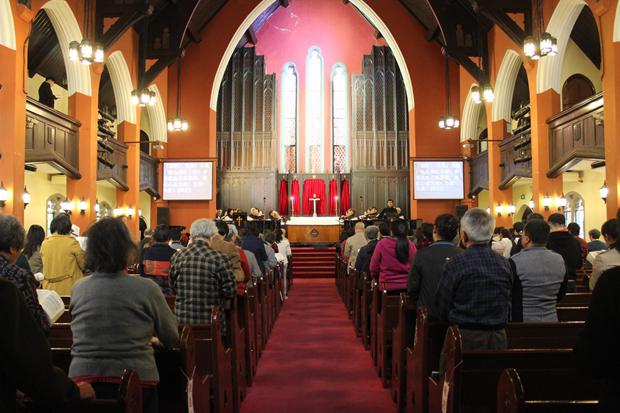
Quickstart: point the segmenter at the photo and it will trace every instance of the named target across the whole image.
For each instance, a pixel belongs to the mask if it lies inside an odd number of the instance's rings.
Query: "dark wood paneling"
[[[120,189],[127,192],[129,189],[126,176],[127,172],[127,145],[115,139],[110,138],[99,142],[98,149],[98,159],[97,180],[108,180]]]
[[[471,172],[470,189],[469,197],[475,196],[483,190],[489,190],[489,179],[488,156],[488,151],[485,151],[469,159]]]
[[[140,191],[144,191],[156,198],[159,198],[158,187],[158,166],[159,162],[157,158],[152,157],[144,152],[140,152]]]
[[[531,129],[527,129],[511,137],[507,138],[500,144],[501,170],[501,178],[500,189],[507,189],[517,178],[529,178],[533,175],[531,174],[532,166],[531,141]]]
[[[60,112],[50,108],[28,97],[26,105],[26,147],[25,160],[27,164],[48,163],[64,174],[74,179],[80,179],[78,156],[78,143],[80,122]]]
[[[600,160],[605,159],[604,148],[603,101],[603,95],[600,93],[581,103],[550,118],[547,122],[550,128],[550,168],[546,176],[557,177],[563,172],[569,169],[575,164],[582,160]]]

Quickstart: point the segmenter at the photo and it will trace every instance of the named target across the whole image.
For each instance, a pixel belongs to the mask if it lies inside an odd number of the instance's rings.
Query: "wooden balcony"
[[[501,176],[500,189],[505,189],[512,185],[518,178],[531,178],[532,174],[531,134],[531,129],[528,128],[511,137],[507,138],[499,145],[501,162],[500,164],[501,170]]]
[[[546,176],[553,178],[558,176],[579,162],[585,160],[605,160],[604,147],[603,102],[602,92],[546,120],[550,128],[550,168]]]
[[[157,198],[159,197],[158,188],[158,159],[151,156],[141,151],[140,156],[140,191],[144,191],[153,197]]]
[[[78,146],[80,122],[27,96],[26,109],[26,126],[25,161],[27,165],[48,164],[63,174],[73,179],[78,179],[82,176],[79,171],[78,152]]]
[[[488,150],[481,153],[474,156],[469,159],[470,165],[471,180],[469,197],[475,196],[483,190],[489,190],[489,179],[488,156]]]
[[[107,180],[120,189],[127,192],[129,189],[126,178],[127,170],[127,145],[115,139],[106,139],[98,141],[98,152],[97,157],[98,161],[97,180]]]

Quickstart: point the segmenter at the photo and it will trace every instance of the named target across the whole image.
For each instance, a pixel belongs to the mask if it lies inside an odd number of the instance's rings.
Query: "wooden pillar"
[[[560,112],[560,97],[558,93],[551,89],[539,94],[532,93],[532,89],[537,87],[535,83],[530,82],[531,126],[532,168],[532,188],[534,204],[535,204],[534,210],[546,217],[557,211],[556,200],[563,194],[563,184],[562,177],[552,178],[547,177],[547,172],[550,166],[550,129],[546,121],[550,117]],[[544,196],[549,196],[552,201],[551,207],[547,211],[543,208],[542,204]]]
[[[29,31],[30,23],[34,16],[31,10],[14,2],[12,5],[16,39],[16,50],[0,46],[0,110],[0,179],[4,187],[8,190],[9,196],[4,208],[0,208],[0,213],[13,215],[22,222],[24,217],[23,195],[25,178],[25,135],[26,113],[25,66],[27,62],[23,46]]]
[[[128,216],[127,224],[134,239],[139,240],[140,233],[139,228],[140,187],[140,144],[134,143],[139,141],[140,130],[137,125],[124,121],[118,125],[117,129],[118,139],[123,142],[135,142],[128,144],[127,157],[126,182],[129,188],[128,191],[117,190],[117,206],[124,209],[129,208],[133,208],[134,212],[131,217]]]
[[[489,185],[489,206],[491,214],[496,218],[496,226],[501,226],[509,228],[512,227],[512,216],[507,214],[507,206],[513,204],[512,195],[512,187],[502,190],[499,187],[502,180],[501,155],[500,153],[499,142],[488,142],[488,149]],[[506,122],[502,120],[494,122],[488,116],[488,138],[490,141],[501,140],[504,138],[506,129]],[[491,105],[487,103],[487,113],[492,113]],[[502,212],[500,213],[498,206],[501,206]]]

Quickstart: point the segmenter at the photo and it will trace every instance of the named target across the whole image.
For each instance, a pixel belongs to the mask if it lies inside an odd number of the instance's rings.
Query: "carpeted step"
[[[334,247],[319,247],[305,246],[303,247],[292,247],[292,265],[293,277],[298,278],[332,278],[335,276],[336,262],[336,251]]]

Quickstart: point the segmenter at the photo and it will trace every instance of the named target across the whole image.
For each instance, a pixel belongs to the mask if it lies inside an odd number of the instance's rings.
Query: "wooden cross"
[[[316,205],[319,200],[320,202],[320,198],[317,198],[315,193],[314,195],[313,193],[313,198],[308,199],[313,202],[313,217],[317,217],[316,209]]]
[[[236,221],[237,223],[237,227],[240,228],[242,220],[241,216],[237,216]]]

